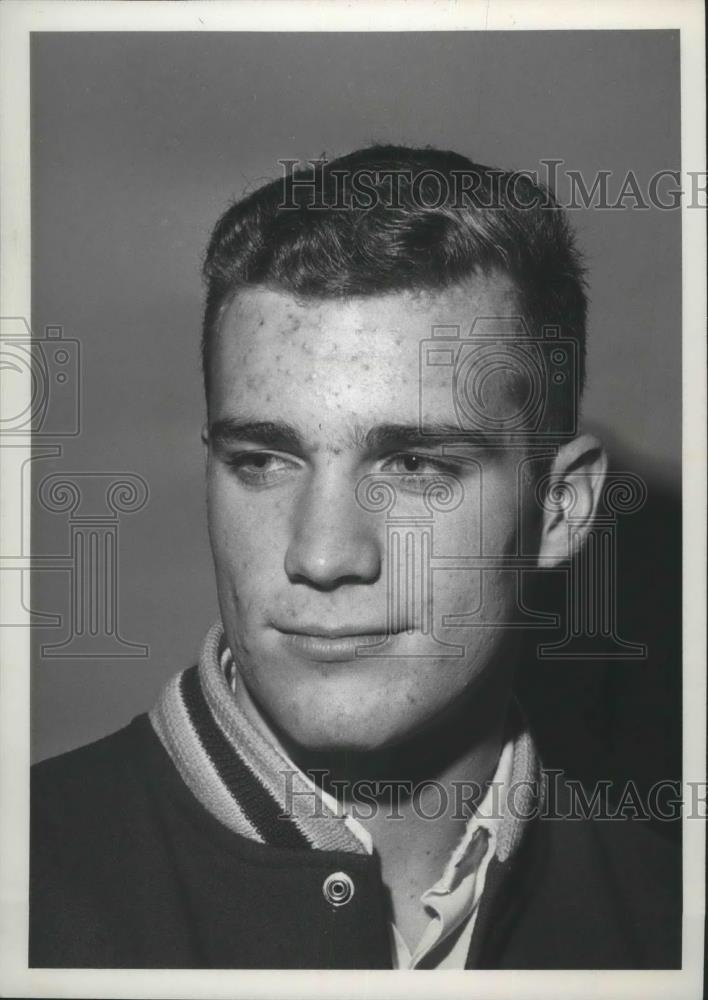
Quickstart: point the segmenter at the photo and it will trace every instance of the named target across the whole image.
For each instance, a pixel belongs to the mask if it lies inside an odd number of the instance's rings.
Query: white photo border
[[[31,32],[132,31],[375,31],[680,29],[682,190],[691,191],[691,172],[705,172],[705,26],[703,6],[696,0],[646,0],[640,5],[632,0],[585,0],[542,2],[538,0],[356,0],[300,0],[171,2],[60,0],[50,3],[31,0],[8,0],[0,5],[0,220],[0,316],[31,316],[29,48]],[[470,990],[486,998],[619,998],[702,997],[705,895],[705,826],[698,822],[683,823],[684,876],[683,969],[674,971],[474,971],[472,981],[469,972],[353,972],[311,971],[30,969],[27,965],[30,723],[29,626],[0,629],[0,995],[21,997],[292,998],[389,998],[468,997]],[[706,782],[706,387],[706,212],[689,208],[682,199],[683,299],[683,506],[684,653],[683,782]],[[21,500],[20,484],[12,481],[10,466],[0,448],[0,533]],[[17,413],[30,399],[30,386],[15,377],[6,386],[5,406]]]

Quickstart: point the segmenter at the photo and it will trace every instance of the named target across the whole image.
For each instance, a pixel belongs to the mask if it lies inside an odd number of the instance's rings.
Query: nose
[[[307,584],[320,590],[332,590],[346,584],[362,584],[375,582],[381,574],[381,548],[373,518],[358,505],[355,494],[355,482],[330,470],[324,474],[314,476],[299,500],[291,528],[291,535],[285,558],[285,570],[291,582]]]

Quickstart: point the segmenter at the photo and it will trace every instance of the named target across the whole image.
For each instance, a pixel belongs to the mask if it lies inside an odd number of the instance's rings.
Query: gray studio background
[[[654,171],[680,168],[679,33],[657,31],[395,34],[38,34],[32,38],[33,328],[60,325],[83,346],[81,435],[64,441],[62,458],[34,462],[35,481],[53,471],[137,472],[150,486],[149,505],[120,521],[120,631],[125,639],[149,645],[148,658],[69,660],[43,658],[38,644],[61,640],[62,629],[36,630],[33,662],[33,757],[39,759],[99,738],[147,708],[168,676],[194,661],[204,632],[217,612],[204,519],[202,455],[199,434],[203,414],[198,351],[201,304],[200,258],[212,224],[231,198],[278,171],[277,159],[340,154],[375,140],[452,147],[482,162],[533,170],[545,158],[558,157],[590,179],[598,170],[612,170],[611,191],[631,168],[645,183]],[[591,295],[587,423],[604,435],[619,465],[626,463],[671,491],[680,479],[681,302],[680,213],[653,209],[646,211],[579,211],[572,214],[590,267]],[[67,516],[35,512],[32,544],[35,554],[62,553],[69,546]],[[68,614],[69,579],[66,573],[37,572],[31,597],[34,608]]]

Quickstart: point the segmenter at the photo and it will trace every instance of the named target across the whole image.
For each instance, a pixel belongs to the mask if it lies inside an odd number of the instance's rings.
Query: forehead
[[[342,352],[353,361],[373,347],[377,353],[408,354],[411,346],[417,349],[422,339],[429,337],[434,326],[460,326],[463,337],[476,317],[510,316],[518,313],[518,299],[514,285],[504,274],[474,277],[463,283],[437,292],[415,291],[342,299],[301,299],[281,291],[258,287],[245,289],[237,294],[225,313],[213,350],[222,361],[225,354],[239,357],[242,362],[256,363],[263,358],[273,359],[278,350],[322,356]]]
[[[211,353],[210,409],[283,410],[279,417],[288,418],[287,409],[309,411],[312,417],[325,408],[359,416],[359,411],[374,408],[394,419],[408,417],[410,408],[417,409],[421,344],[431,337],[435,326],[459,327],[463,338],[477,317],[518,315],[518,303],[514,286],[506,276],[490,274],[436,293],[410,292],[344,299],[303,300],[282,292],[264,288],[249,288],[239,293],[226,312]]]

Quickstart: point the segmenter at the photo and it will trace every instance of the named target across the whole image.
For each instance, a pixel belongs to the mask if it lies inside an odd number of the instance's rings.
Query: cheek
[[[270,593],[281,590],[284,574],[285,554],[287,550],[290,513],[292,498],[275,494],[256,494],[235,488],[228,478],[217,473],[207,481],[207,508],[210,540],[215,566],[222,585],[231,590],[242,604],[248,603],[249,596],[262,602]]]
[[[259,527],[263,522],[256,517],[252,506],[236,495],[234,489],[219,476],[215,475],[209,479],[207,487],[207,511],[210,541],[215,562],[217,566],[225,575],[243,577],[250,573],[256,563],[255,555],[258,550],[260,534]]]
[[[460,506],[448,512],[436,512],[432,521],[433,545],[434,555],[452,558],[503,556],[513,552],[518,529],[517,520],[518,507],[514,481],[496,481],[490,476],[485,479],[481,476],[465,483],[463,500]]]
[[[521,499],[514,466],[513,471],[508,471],[504,474],[488,475],[481,490],[481,518],[480,529],[483,554],[489,556],[502,556],[514,554],[519,528],[519,512],[521,508]]]
[[[502,558],[512,556],[517,552],[518,532],[517,518],[518,506],[513,476],[497,477],[489,475],[466,486],[464,505],[447,515],[436,515],[433,531],[432,586],[434,620],[449,634],[445,637],[467,646],[485,644],[484,630],[456,628],[455,623],[441,624],[447,615],[480,615],[489,624],[502,618],[515,592],[515,572],[502,568]],[[445,559],[459,560],[457,568],[445,568]],[[482,572],[476,560],[483,556],[489,564]],[[436,556],[441,559],[436,569]]]

